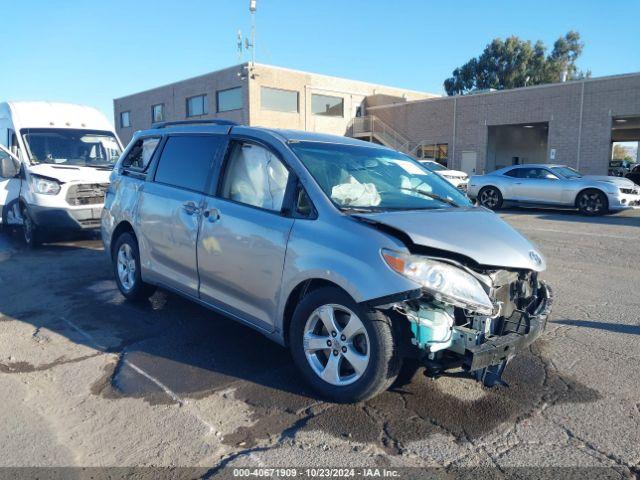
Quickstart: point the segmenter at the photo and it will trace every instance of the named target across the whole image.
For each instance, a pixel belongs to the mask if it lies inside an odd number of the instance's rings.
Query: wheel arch
[[[134,229],[130,222],[126,220],[123,220],[116,226],[111,235],[110,247],[110,251],[111,257],[113,260],[114,249],[116,241],[119,236],[126,232],[131,233],[137,241],[137,237]]]
[[[324,287],[333,287],[342,291],[353,299],[353,297],[346,289],[334,282],[323,278],[310,278],[297,284],[288,295],[283,311],[282,320],[282,337],[285,345],[289,345],[289,330],[294,311],[299,302],[307,295],[313,291],[317,290]]]

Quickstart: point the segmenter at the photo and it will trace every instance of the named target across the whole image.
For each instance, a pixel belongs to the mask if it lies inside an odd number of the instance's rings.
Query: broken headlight
[[[424,290],[431,294],[435,299],[445,303],[485,315],[492,315],[494,308],[492,302],[478,280],[472,275],[458,267],[422,256],[410,255],[385,249],[382,249],[382,256],[389,267],[398,273],[420,284]]]

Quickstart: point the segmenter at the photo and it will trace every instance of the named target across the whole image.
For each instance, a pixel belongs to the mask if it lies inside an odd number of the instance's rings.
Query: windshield
[[[469,199],[443,179],[410,157],[391,150],[358,146],[310,142],[291,143],[291,147],[328,197],[342,210],[364,210],[368,211],[449,208],[461,206],[467,207],[472,205]]]
[[[446,170],[446,168],[440,164],[436,162],[428,161],[422,161],[424,162],[419,162],[428,169],[432,171],[439,171]]]
[[[575,178],[582,178],[582,174],[576,170],[572,168],[568,167],[551,167],[551,170],[556,174],[562,177],[570,179]]]
[[[121,152],[115,137],[112,133],[104,131],[66,129],[55,129],[25,129],[21,130],[31,162],[35,164],[41,163],[74,166],[105,167],[113,167]]]

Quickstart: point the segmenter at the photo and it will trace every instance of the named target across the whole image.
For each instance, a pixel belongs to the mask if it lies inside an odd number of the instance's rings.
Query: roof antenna
[[[256,6],[257,0],[249,0],[249,9],[251,17],[251,40],[245,38],[245,48],[247,49],[251,48],[251,54],[252,52],[251,60],[252,68],[255,64],[255,29],[256,31],[255,18]]]
[[[243,54],[243,46],[242,33],[240,29],[239,29],[237,33],[237,55],[238,63],[241,63]]]

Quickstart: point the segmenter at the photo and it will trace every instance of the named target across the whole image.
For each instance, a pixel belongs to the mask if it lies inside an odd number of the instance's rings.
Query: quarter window
[[[127,128],[131,126],[130,119],[130,111],[120,112],[120,124],[121,128]]]
[[[287,169],[279,159],[268,150],[258,145],[247,143],[236,143],[232,149],[227,164],[222,185],[222,197],[233,201],[268,210],[280,212],[282,209],[289,173]]]
[[[131,149],[123,161],[123,167],[132,169],[133,170],[144,171],[146,170],[153,155],[160,141],[160,137],[151,137],[138,140]]]
[[[270,110],[275,111],[296,113],[299,111],[298,102],[298,91],[293,91],[267,87],[261,87],[261,108],[264,110]]]
[[[200,95],[188,98],[186,102],[186,116],[189,117],[198,116],[208,114],[208,101],[206,93],[205,95]]]
[[[169,137],[162,151],[155,177],[155,181],[161,183],[198,192],[205,192],[206,186],[213,160],[218,150],[225,140],[222,136],[209,135],[205,136],[179,136]]]
[[[217,112],[222,112],[241,109],[242,107],[242,87],[237,87],[232,89],[222,90],[217,92]]]
[[[157,104],[152,106],[152,123],[154,123],[161,122],[165,120],[164,111],[164,104]]]
[[[336,117],[343,117],[344,107],[344,98],[317,94],[312,94],[312,113],[318,115]]]

